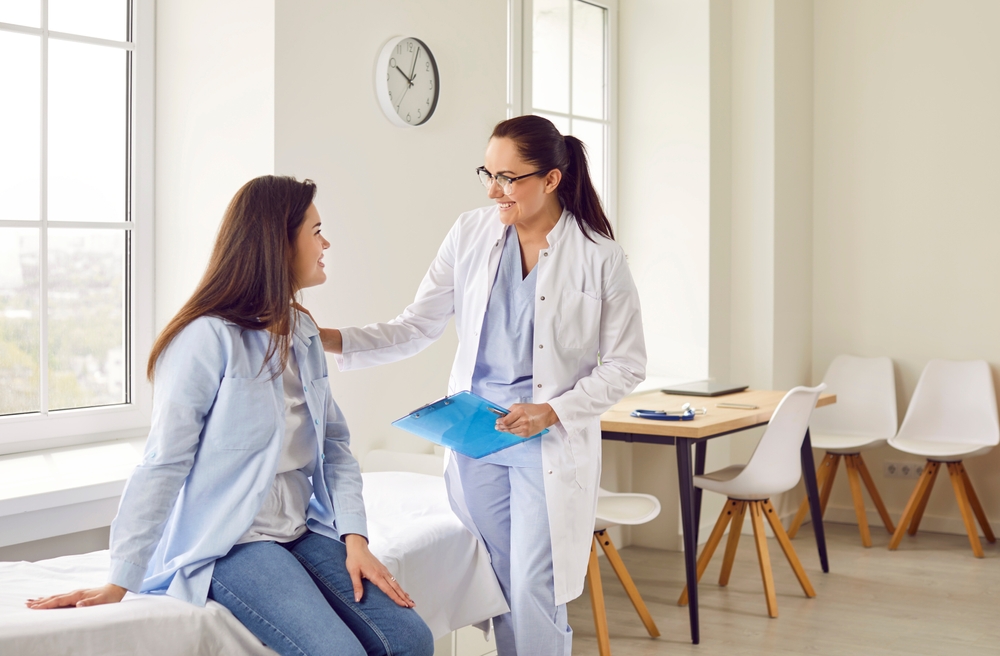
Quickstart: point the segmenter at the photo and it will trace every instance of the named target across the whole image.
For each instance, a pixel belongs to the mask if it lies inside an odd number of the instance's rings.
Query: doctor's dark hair
[[[557,189],[558,197],[563,207],[573,214],[583,234],[593,242],[588,229],[614,240],[613,232],[590,176],[585,145],[574,136],[560,134],[552,122],[540,116],[524,115],[500,122],[494,128],[491,138],[508,138],[514,142],[521,157],[528,163],[543,171],[560,170],[562,177]]]
[[[274,376],[280,375],[287,363],[294,323],[290,307],[297,287],[293,274],[294,248],[299,230],[316,193],[316,185],[310,180],[298,181],[292,177],[268,175],[256,178],[241,187],[229,204],[222,219],[207,269],[192,295],[157,337],[147,362],[147,376],[152,382],[158,358],[176,336],[189,324],[201,316],[217,316],[250,330],[269,329],[269,343],[264,359],[265,367],[276,353],[280,359],[280,368],[271,367]]]

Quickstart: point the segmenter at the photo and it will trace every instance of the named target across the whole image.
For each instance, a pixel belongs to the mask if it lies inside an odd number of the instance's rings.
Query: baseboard
[[[960,535],[966,536],[965,524],[961,518],[940,516],[925,514],[920,522],[920,530],[937,533]],[[824,517],[824,522],[857,525],[857,518],[853,506],[835,506],[831,504],[827,507]],[[866,509],[866,515],[869,526],[873,528],[883,526],[881,518],[876,509]],[[997,521],[992,518],[987,518],[992,526],[997,526]],[[890,515],[895,523],[900,517]],[[980,537],[984,535],[977,522]],[[807,516],[806,522],[810,521]]]

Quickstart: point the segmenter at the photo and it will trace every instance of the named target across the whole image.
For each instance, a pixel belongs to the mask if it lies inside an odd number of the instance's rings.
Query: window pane
[[[126,202],[127,96],[125,51],[100,46],[52,40],[49,45],[48,219],[52,221],[127,221]]]
[[[127,37],[128,0],[49,0],[49,30],[119,41],[125,41]]]
[[[535,0],[533,14],[532,106],[536,108],[565,113],[569,113],[569,4],[570,0]]]
[[[125,402],[125,348],[124,293],[126,232],[118,230],[80,229],[50,229],[49,234],[49,258],[48,327],[49,407],[54,410]]]
[[[605,124],[574,118],[572,126],[572,134],[580,139],[585,145],[588,157],[590,174],[596,189],[601,198],[602,204],[606,205],[606,183],[607,177],[605,161]]]
[[[573,13],[573,89],[572,98],[573,114],[602,119],[604,118],[605,46],[605,9],[578,0],[574,0]]]
[[[40,88],[41,84],[40,55],[40,37],[0,31],[0,87],[3,91],[0,102],[0,220],[35,220],[39,218],[40,180]]]
[[[569,118],[542,113],[544,112],[534,112],[534,114],[545,118],[552,122],[560,133],[564,135],[570,134]]]
[[[41,26],[40,21],[41,12],[40,5],[40,0],[0,0],[0,22],[10,23],[37,28]],[[8,60],[0,58],[0,62]]]
[[[32,228],[0,228],[0,415],[39,411],[40,407],[39,266],[39,230]]]

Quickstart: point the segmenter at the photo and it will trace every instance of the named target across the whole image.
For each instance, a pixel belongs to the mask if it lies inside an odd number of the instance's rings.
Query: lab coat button
[[[537,384],[538,389],[539,388],[542,388],[542,384]]]
[[[547,252],[543,252],[543,256],[546,257],[550,254]]]
[[[548,470],[548,474],[551,474],[549,475],[553,474],[553,470]]]
[[[540,298],[541,301],[544,301],[545,299],[544,295],[543,297],[542,295]]]
[[[540,344],[538,348],[541,349],[543,348],[543,345]]]

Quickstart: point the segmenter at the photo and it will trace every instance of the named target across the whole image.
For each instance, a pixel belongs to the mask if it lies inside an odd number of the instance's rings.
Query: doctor
[[[571,654],[572,632],[567,622],[566,603],[582,594],[592,538],[601,465],[600,415],[643,381],[646,358],[638,297],[623,251],[616,242],[589,175],[583,144],[575,137],[561,135],[551,122],[538,116],[519,116],[496,125],[477,173],[494,205],[462,214],[451,229],[419,287],[414,302],[392,321],[362,327],[320,331],[325,350],[335,353],[342,371],[389,363],[417,354],[441,336],[453,314],[460,341],[449,382],[449,393],[470,390],[512,411],[498,421],[497,428],[526,438],[548,428],[550,433],[478,460],[450,452],[445,475],[455,511],[487,547],[511,612],[493,619],[499,655]]]

